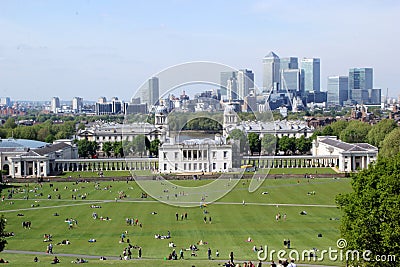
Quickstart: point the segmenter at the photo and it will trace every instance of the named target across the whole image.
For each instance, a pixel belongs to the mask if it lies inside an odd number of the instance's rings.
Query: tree
[[[382,142],[382,144],[381,148],[379,152],[379,157],[388,158],[394,157],[396,155],[400,152],[400,128],[396,128],[388,134]]]
[[[277,138],[274,135],[270,134],[264,134],[264,135],[261,141],[261,145],[262,149],[266,154],[271,155],[275,154],[277,142]]]
[[[160,140],[159,139],[155,139],[150,142],[150,146],[149,151],[151,156],[152,155],[156,157],[158,156],[159,148],[160,144]]]
[[[322,133],[323,136],[332,136],[334,135],[334,131],[332,127],[329,125],[327,125],[327,126],[323,128]]]
[[[343,195],[338,195],[336,198],[337,203],[344,213],[342,218],[340,227],[341,235],[347,242],[347,250],[357,250],[361,253],[367,250],[371,251],[369,258],[374,259],[378,255],[395,255],[397,260],[399,258],[400,246],[400,181],[397,174],[400,173],[400,154],[398,154],[392,158],[386,158],[380,157],[377,163],[353,176],[352,181],[353,192]],[[357,266],[394,266],[392,262],[376,261],[372,260],[365,263],[361,257],[360,261],[354,261],[350,259],[349,265]]]
[[[356,121],[351,121],[345,129],[341,132],[339,136],[342,141],[350,143],[358,143],[367,142],[367,137],[368,133],[371,128],[371,126],[367,123],[355,120]]]
[[[122,141],[117,141],[113,143],[113,148],[114,154],[116,157],[121,156],[119,157],[124,157],[124,149]]]
[[[133,144],[135,151],[136,152],[140,154],[141,157],[144,154],[142,153],[146,151],[146,137],[143,135],[137,135],[133,140]]]
[[[294,152],[295,150],[295,138],[289,138],[288,136],[284,136],[278,140],[278,148],[279,150],[284,152],[285,155],[289,154],[289,152]]]
[[[395,121],[391,119],[384,119],[372,127],[367,136],[367,140],[369,144],[376,146],[380,148],[381,147],[381,143],[385,138],[393,129],[397,128],[397,125]]]
[[[6,218],[5,220],[4,215],[1,215],[0,220],[0,252],[4,250],[5,246],[7,243],[6,239],[5,238],[5,234]]]
[[[240,141],[240,152],[243,153],[246,149],[248,146],[247,139],[244,133],[239,129],[235,129],[231,131],[228,137],[228,139],[230,139]]]
[[[261,150],[261,140],[259,138],[259,134],[255,133],[249,133],[247,137],[249,145],[250,151],[251,151],[251,156],[255,152],[259,153]]]
[[[84,158],[88,157],[89,153],[88,154],[89,148],[89,141],[86,139],[81,139],[83,140],[79,140],[77,144],[78,146],[78,152],[79,156]]]
[[[17,126],[14,119],[10,117],[10,119],[9,117],[5,123],[4,123],[3,127],[9,129],[13,129],[17,127]]]
[[[334,122],[329,126],[331,127],[333,131],[333,135],[339,137],[341,132],[345,129],[346,129],[349,123],[348,122],[343,120],[339,120],[339,121]]]
[[[296,142],[296,149],[299,153],[304,154],[308,153],[311,149],[312,145],[312,143],[311,139],[303,137],[305,136],[303,134],[301,137],[296,139],[295,144]]]
[[[113,146],[111,142],[106,142],[104,143],[103,144],[102,149],[104,153],[107,157],[110,157],[111,155],[112,149],[113,151]]]

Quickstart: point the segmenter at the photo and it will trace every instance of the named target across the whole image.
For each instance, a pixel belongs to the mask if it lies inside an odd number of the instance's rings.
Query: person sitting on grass
[[[56,255],[55,258],[53,260],[52,264],[56,264],[61,262],[59,260]]]

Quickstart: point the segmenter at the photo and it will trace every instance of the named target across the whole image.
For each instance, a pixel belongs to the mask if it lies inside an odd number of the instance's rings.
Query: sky
[[[56,95],[62,100],[69,100],[78,95],[86,100],[95,100],[102,95],[108,98],[115,96],[128,101],[148,78],[170,66],[191,61],[210,61],[228,65],[237,69],[246,68],[254,70],[256,84],[262,86],[262,58],[273,50],[279,57],[316,57],[321,59],[321,82],[322,90],[326,89],[326,78],[331,75],[347,75],[350,67],[372,67],[374,71],[374,88],[381,88],[384,94],[389,87],[389,96],[400,95],[399,55],[400,33],[400,1],[392,0],[317,1],[261,0],[240,1],[230,0],[166,0],[162,1],[86,0],[34,0],[0,0],[0,97],[9,96],[13,100],[49,100]]]

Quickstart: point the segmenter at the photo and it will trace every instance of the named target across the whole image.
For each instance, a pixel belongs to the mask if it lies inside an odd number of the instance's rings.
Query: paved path
[[[91,255],[73,254],[59,253],[55,253],[53,254],[49,254],[59,257],[71,257],[75,258],[94,259],[100,259],[101,256],[97,255]],[[17,254],[34,255],[50,255],[44,252],[27,251],[15,250],[4,250],[3,253]],[[297,266],[316,267],[336,267],[334,266],[318,265],[302,264],[297,264]],[[163,259],[155,258],[144,258],[140,259],[136,258],[131,259],[136,261],[145,260],[150,260],[159,261]],[[115,256],[103,256],[108,260],[120,260],[120,258]],[[219,262],[223,263],[229,261],[227,260],[213,260],[213,262]],[[269,262],[264,262],[263,266],[270,264]],[[242,263],[245,261],[237,260],[237,262]],[[205,259],[203,260],[198,260],[201,261],[209,261]],[[340,266],[335,266],[338,267]]]
[[[72,200],[78,203],[50,206],[43,206],[26,208],[18,209],[4,210],[0,210],[0,213],[4,213],[22,211],[30,210],[47,209],[85,205],[101,204],[102,203],[115,202],[115,200]],[[337,205],[306,204],[284,203],[266,203],[250,202],[246,202],[246,205],[261,206],[276,206],[299,207],[309,207],[332,208],[337,208]],[[160,201],[155,200],[118,200],[118,202],[127,203],[156,203]],[[243,202],[214,202],[210,205],[243,205]],[[200,202],[171,201],[170,203],[177,204],[199,204]],[[13,201],[28,201],[21,199],[13,199]],[[35,199],[45,202],[47,200],[39,199]],[[65,202],[65,200],[51,200],[54,201],[61,201]],[[34,198],[30,200],[35,200]]]

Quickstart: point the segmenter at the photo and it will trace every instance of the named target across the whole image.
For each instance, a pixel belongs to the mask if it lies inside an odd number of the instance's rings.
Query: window
[[[197,163],[194,163],[193,166],[193,170],[197,170]]]
[[[168,170],[167,169],[167,164],[164,164],[164,171]]]
[[[187,150],[183,150],[183,158],[186,159],[187,159]]]
[[[212,163],[214,164],[211,166],[213,166],[213,170],[217,169],[216,168],[216,163]]]
[[[207,171],[207,163],[204,163],[204,171]]]
[[[178,152],[175,152],[174,155],[175,159],[178,159]]]
[[[192,158],[192,153],[191,152],[193,151],[189,150],[188,151],[188,159],[191,160]]]
[[[201,159],[202,159],[202,151],[200,151],[202,150],[198,151],[198,158]]]
[[[175,171],[179,170],[178,169],[178,165],[179,164],[175,163]]]
[[[202,170],[202,163],[199,163],[199,170]]]
[[[213,159],[217,158],[216,157],[216,152],[214,151],[213,153],[212,151]]]
[[[191,168],[191,163],[189,163],[188,165],[188,169],[190,172]]]
[[[227,163],[224,163],[224,170],[228,169],[227,168]]]
[[[8,159],[7,155],[6,157],[5,155],[5,161],[9,160]]]
[[[193,159],[196,160],[197,158],[197,150],[194,150],[193,153]]]
[[[207,159],[207,151],[205,150],[203,150],[203,158],[206,159]]]
[[[186,170],[186,163],[183,164],[183,169]]]
[[[227,153],[227,151],[223,151],[223,157],[226,158],[227,158],[228,151]]]
[[[166,159],[167,159],[167,152],[163,152],[163,158]]]

